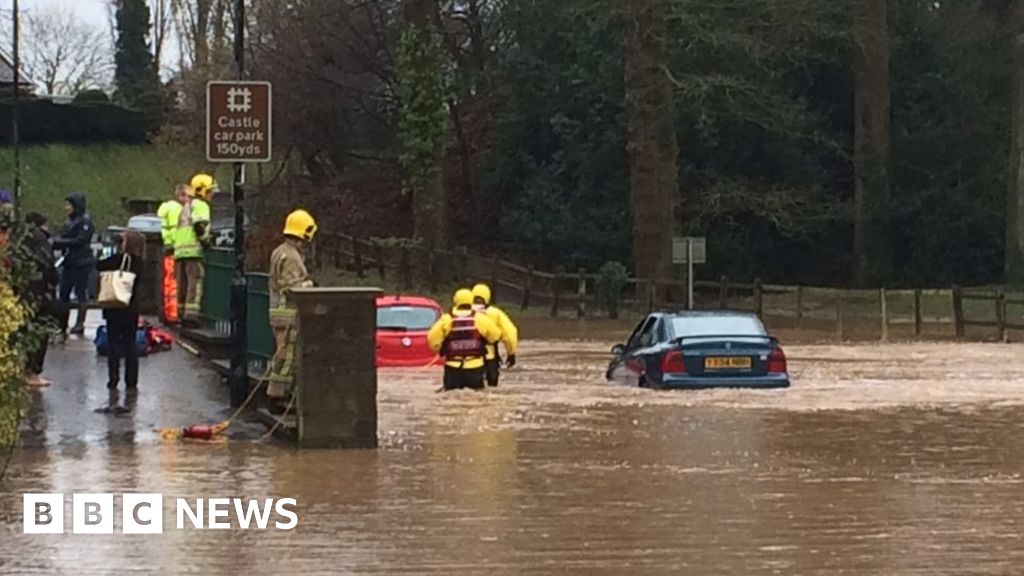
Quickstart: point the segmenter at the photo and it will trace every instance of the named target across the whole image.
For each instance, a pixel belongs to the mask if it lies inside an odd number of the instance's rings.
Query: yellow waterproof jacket
[[[432,326],[427,335],[428,344],[435,353],[440,353],[452,330],[453,316],[464,317],[474,314],[474,323],[478,331],[485,341],[491,346],[501,340],[502,334],[497,324],[491,317],[484,313],[475,313],[471,310],[453,310],[451,314],[445,314]],[[445,363],[448,367],[471,370],[482,368],[486,362],[482,356],[453,359]]]
[[[507,314],[499,308],[494,306],[488,306],[486,310],[486,315],[492,319],[497,325],[502,333],[501,342],[504,346],[507,355],[516,355],[518,346],[518,329]],[[497,345],[488,346],[487,360],[491,360],[495,358],[497,351]]]
[[[202,239],[195,233],[195,224],[202,222],[209,223],[211,218],[210,205],[201,199],[195,198],[190,201],[189,206],[183,208],[178,220],[174,242],[174,259],[191,258],[201,258],[203,254]],[[209,227],[208,225],[205,236],[209,236]]]
[[[161,220],[162,224],[161,234],[164,248],[173,248],[175,241],[176,230],[178,226],[178,222],[183,210],[183,206],[176,200],[172,199],[167,201],[160,205],[157,214]]]

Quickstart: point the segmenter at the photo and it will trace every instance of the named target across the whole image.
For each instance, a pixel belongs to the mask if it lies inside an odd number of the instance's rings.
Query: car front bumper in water
[[[742,388],[761,389],[784,388],[790,387],[789,374],[777,374],[779,375],[756,376],[717,377],[695,376],[666,376],[660,384],[660,388],[671,389],[702,389],[725,388]]]

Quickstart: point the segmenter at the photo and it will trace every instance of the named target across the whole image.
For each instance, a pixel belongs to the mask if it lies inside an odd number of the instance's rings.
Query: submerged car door
[[[639,325],[627,343],[625,351],[616,361],[611,376],[614,381],[621,384],[631,386],[637,386],[645,371],[645,360],[643,356],[645,352],[656,340],[656,330],[659,320],[657,316],[650,316]]]

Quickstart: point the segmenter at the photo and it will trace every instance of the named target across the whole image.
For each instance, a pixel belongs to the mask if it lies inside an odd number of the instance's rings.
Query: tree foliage
[[[164,98],[157,67],[149,42],[151,24],[149,7],[145,0],[117,0],[115,16],[116,38],[114,62],[115,66],[116,99],[122,103],[145,112],[151,117],[155,125],[159,125],[159,117],[164,107]]]
[[[409,174],[410,149],[440,154],[454,243],[501,252],[544,266],[597,267],[610,259],[628,263],[635,273],[626,88],[627,3],[602,0],[438,0],[435,26],[449,86],[443,139],[440,118],[424,111],[430,136],[410,140],[409,93],[418,67],[405,67],[410,43],[400,1],[256,0],[253,9],[253,60],[259,75],[275,81],[277,151],[289,151],[288,184],[345,228],[379,236],[412,236],[415,218],[410,198],[402,198],[402,177]],[[853,3],[815,0],[664,0],[666,63],[677,144],[679,226],[684,233],[709,237],[709,263],[700,273],[781,282],[840,284],[855,280],[855,46]],[[1006,225],[1012,64],[1006,8],[991,0],[944,2],[888,1],[890,105],[888,197],[878,211],[878,250],[887,264],[873,283],[935,285],[986,283],[1002,279]],[[436,94],[422,110],[440,111]]]

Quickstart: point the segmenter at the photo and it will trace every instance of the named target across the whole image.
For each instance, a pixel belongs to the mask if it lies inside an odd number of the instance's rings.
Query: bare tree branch
[[[104,31],[82,21],[69,11],[58,7],[50,7],[28,14],[25,18],[24,47],[23,52],[26,66],[44,86],[48,94],[75,95],[85,90],[105,87],[109,84],[112,67],[111,45]]]

